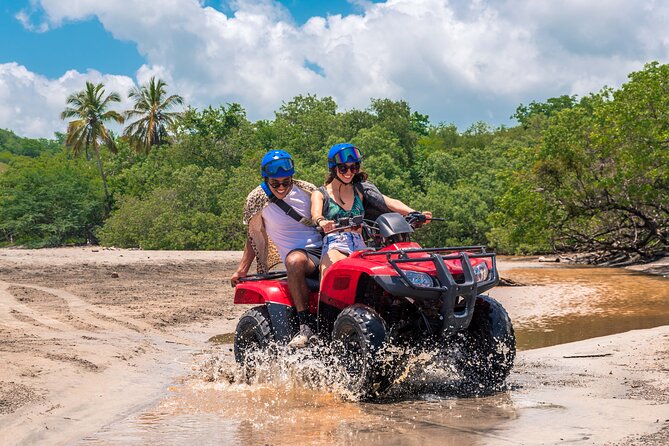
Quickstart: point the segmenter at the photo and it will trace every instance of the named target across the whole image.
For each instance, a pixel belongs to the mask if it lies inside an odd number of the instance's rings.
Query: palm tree
[[[166,97],[166,82],[152,77],[150,81],[140,87],[134,87],[129,93],[129,98],[135,101],[133,109],[125,112],[126,120],[138,118],[125,128],[123,135],[127,137],[137,152],[148,153],[153,145],[161,145],[166,142],[168,126],[172,124],[181,116],[181,112],[173,112],[167,111],[175,106],[183,104],[183,98],[177,94]]]
[[[87,80],[86,87],[81,91],[73,93],[67,98],[68,107],[61,113],[61,119],[65,119],[75,117],[76,119],[68,123],[65,145],[73,150],[74,155],[79,155],[84,151],[89,158],[89,152],[91,148],[96,157],[103,183],[107,206],[109,206],[109,196],[106,179],[102,165],[99,149],[101,145],[106,145],[112,152],[116,154],[116,147],[113,136],[105,126],[105,122],[112,120],[119,123],[124,123],[124,118],[120,113],[106,108],[113,102],[121,102],[120,94],[113,92],[106,96],[103,83],[94,84]]]

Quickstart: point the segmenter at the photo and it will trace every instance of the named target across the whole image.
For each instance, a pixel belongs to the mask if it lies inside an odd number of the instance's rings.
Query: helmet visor
[[[348,147],[334,154],[333,160],[335,164],[354,163],[362,161],[362,155],[357,147]]]
[[[292,176],[294,172],[294,164],[292,159],[286,158],[277,159],[270,162],[263,166],[263,171],[268,177],[275,178],[285,177]]]

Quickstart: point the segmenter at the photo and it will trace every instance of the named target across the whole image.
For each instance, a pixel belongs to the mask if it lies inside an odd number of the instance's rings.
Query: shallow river
[[[223,343],[195,360],[193,375],[169,387],[164,398],[143,410],[111,424],[75,444],[82,445],[141,445],[150,444],[173,445],[332,445],[457,445],[508,444],[504,438],[504,426],[520,416],[518,409],[538,404],[514,392],[514,374],[509,377],[509,390],[485,397],[462,397],[452,388],[431,386],[435,380],[448,380],[449,370],[431,370],[431,378],[419,360],[404,385],[403,397],[378,403],[362,403],[349,400],[318,359],[306,355],[280,358],[260,375],[273,377],[271,381],[261,378],[252,384],[240,383],[239,373],[231,357],[230,345]],[[519,262],[502,262],[501,276],[529,286],[521,288],[505,287],[492,290],[490,294],[504,304],[513,321],[519,350],[531,349],[632,330],[669,324],[669,279],[616,269],[589,268]],[[228,342],[230,335],[218,338]]]

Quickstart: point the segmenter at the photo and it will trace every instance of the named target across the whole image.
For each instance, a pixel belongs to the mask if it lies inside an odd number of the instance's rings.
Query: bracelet
[[[325,218],[321,216],[321,217],[316,218],[315,223],[317,225],[319,225],[320,222],[324,220],[325,220]]]

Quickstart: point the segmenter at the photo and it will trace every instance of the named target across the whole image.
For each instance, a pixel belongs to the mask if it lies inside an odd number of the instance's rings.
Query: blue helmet
[[[277,178],[293,176],[294,174],[294,164],[291,155],[287,152],[283,150],[271,150],[263,156],[261,164],[262,176],[264,178]]]
[[[350,143],[340,143],[331,147],[328,153],[328,168],[332,169],[334,167],[338,164],[361,162],[363,157],[363,156],[359,149]]]

